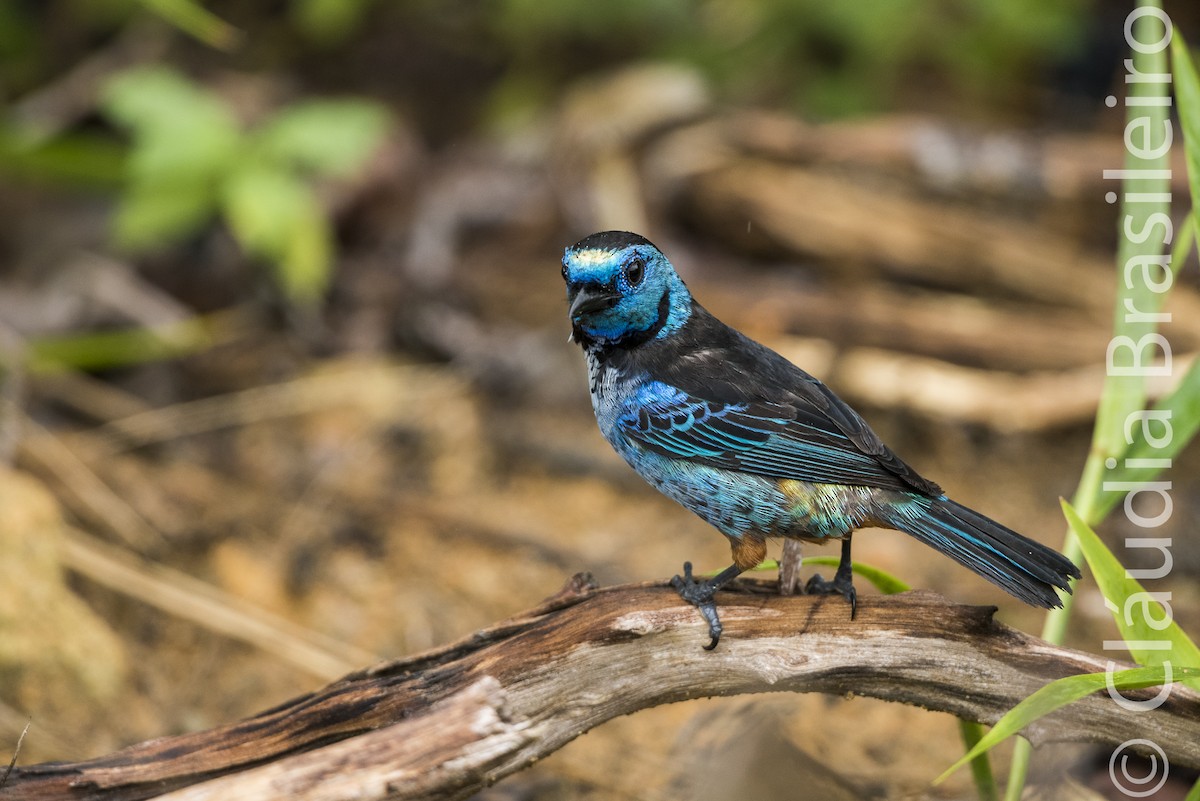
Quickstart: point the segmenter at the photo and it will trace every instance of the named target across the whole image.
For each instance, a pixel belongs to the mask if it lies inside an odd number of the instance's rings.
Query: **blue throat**
[[[577,324],[573,326],[573,340],[590,350],[603,352],[614,350],[634,348],[658,337],[665,329],[670,319],[672,310],[671,293],[665,292],[659,302],[656,317],[649,327],[644,329],[629,329],[624,333],[615,337],[589,334],[586,330]]]

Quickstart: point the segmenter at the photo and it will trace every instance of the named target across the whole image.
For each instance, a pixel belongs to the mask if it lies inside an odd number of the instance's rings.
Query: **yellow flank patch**
[[[779,489],[791,503],[793,510],[809,515],[823,516],[830,515],[838,516],[849,513],[848,504],[863,494],[871,491],[866,488],[851,488],[840,484],[822,483],[813,483],[789,479],[778,481]]]
[[[778,486],[782,493],[791,501],[798,503],[807,503],[812,499],[815,486],[809,483],[791,479],[786,479],[778,481]]]

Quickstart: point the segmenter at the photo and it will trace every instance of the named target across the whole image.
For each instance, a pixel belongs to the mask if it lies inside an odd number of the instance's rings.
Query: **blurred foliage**
[[[166,20],[178,29],[211,46],[222,49],[232,49],[239,41],[242,35],[239,31],[192,0],[139,0],[144,7]]]
[[[344,41],[358,29],[372,0],[293,0],[291,8],[291,19],[298,29],[310,40],[323,45],[333,45]]]
[[[103,370],[156,361],[176,358],[205,350],[230,338],[235,329],[235,322],[229,314],[214,314],[201,317],[191,317],[156,328],[142,327],[39,337],[28,342],[24,369],[34,373],[52,373],[67,370]]]
[[[310,183],[314,177],[345,177],[356,171],[378,145],[386,129],[387,115],[378,105],[362,100],[306,101],[284,109],[249,132],[241,129],[230,108],[222,99],[163,66],[125,71],[108,84],[101,104],[106,114],[133,135],[133,147],[126,168],[128,182],[115,219],[117,243],[135,251],[167,245],[192,235],[217,214],[223,216],[244,251],[273,265],[278,283],[291,301],[307,305],[317,301],[328,285],[333,257],[333,228]]]
[[[568,50],[676,59],[696,63],[730,99],[795,107],[815,116],[837,116],[889,108],[893,99],[939,86],[968,100],[1012,103],[1030,69],[1069,56],[1080,43],[1088,0],[973,0],[956,4],[921,0],[863,0],[853,3],[830,3],[819,0],[735,0],[731,2],[676,0],[648,4],[630,0],[596,4],[581,0],[545,4],[532,0],[506,0],[493,5],[491,27],[515,64],[504,81],[525,88],[528,102],[543,102],[536,89],[549,90],[546,67]],[[511,99],[522,94],[511,90],[503,95]]]
[[[111,189],[119,186],[124,174],[125,149],[109,137],[85,132],[68,134],[43,141],[29,136],[27,132],[15,127],[0,125],[0,170],[12,177],[31,183],[83,188],[88,187]]]
[[[687,62],[701,70],[724,96],[739,103],[794,106],[813,116],[833,116],[903,105],[915,97],[946,97],[964,107],[1004,105],[1028,96],[1024,79],[1032,70],[1063,61],[1078,46],[1090,0],[971,0],[955,3],[926,0],[872,0],[835,4],[806,0],[614,0],[610,2],[509,0],[477,5],[421,0],[396,5],[369,0],[288,0],[285,14],[220,0],[71,0],[55,7],[0,0],[0,82],[10,102],[53,86],[136,24],[157,18],[190,37],[227,52],[205,61],[246,72],[285,72],[300,84],[337,85],[340,62],[350,61],[370,76],[385,75],[393,62],[423,79],[353,86],[353,92],[385,95],[431,135],[482,122],[510,126],[543,114],[577,77],[641,58]],[[203,87],[162,66],[129,72],[110,82],[100,101],[102,113],[133,134],[129,156],[89,117],[46,122],[0,115],[0,170],[29,182],[109,188],[126,176],[115,227],[118,244],[136,251],[179,242],[216,217],[224,218],[245,252],[274,266],[278,282],[294,302],[312,302],[327,284],[333,252],[331,227],[312,189],[312,178],[351,173],[382,136],[383,112],[364,100],[299,104],[247,132],[226,102]],[[397,38],[382,62],[372,61],[380,37]],[[165,58],[187,61],[187,51],[175,46]]]
[[[293,63],[313,46],[354,48],[379,31],[390,31],[444,57],[483,63],[489,82],[486,101],[500,115],[544,107],[564,85],[583,74],[637,59],[676,59],[698,66],[731,101],[793,107],[818,117],[882,110],[936,95],[967,109],[978,104],[1012,106],[1028,96],[1028,77],[1071,58],[1082,44],[1094,0],[861,0],[849,4],[814,0],[613,0],[609,2],[512,0],[476,5],[425,0],[396,4],[367,0],[290,0],[284,16],[240,4],[183,0],[72,0],[56,18],[35,4],[0,3],[0,83],[16,93],[39,83],[52,69],[52,51],[43,46],[46,32],[66,41],[68,52],[106,34],[131,17],[151,13],[210,46],[259,54]]]

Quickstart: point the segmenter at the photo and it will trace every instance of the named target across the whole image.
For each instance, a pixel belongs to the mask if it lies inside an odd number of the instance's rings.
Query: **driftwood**
[[[526,766],[606,720],[655,705],[699,697],[770,691],[852,693],[917,705],[989,723],[1051,679],[1104,670],[1108,659],[1050,645],[992,620],[993,608],[955,605],[929,591],[862,598],[854,621],[838,598],[777,595],[774,585],[745,582],[718,596],[727,635],[716,652],[703,652],[704,624],[667,586],[646,584],[596,590],[589,577],[577,576],[561,593],[532,611],[434,651],[368,668],[246,720],[210,730],[148,741],[90,761],[17,767],[0,793],[0,799],[259,799],[462,798]],[[1113,744],[1140,737],[1153,741],[1168,754],[1173,765],[1200,767],[1200,695],[1178,687],[1154,713],[1131,714],[1100,692],[1031,725],[1024,733],[1032,742],[1073,741]],[[1129,697],[1152,697],[1151,689]]]

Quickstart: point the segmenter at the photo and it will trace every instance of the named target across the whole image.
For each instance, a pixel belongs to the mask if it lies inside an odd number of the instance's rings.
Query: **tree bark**
[[[375,665],[246,720],[205,731],[148,741],[93,760],[17,767],[0,793],[0,799],[170,799],[176,801],[211,799],[461,799],[553,752],[577,736],[610,719],[648,707],[697,697],[771,691],[850,693],[903,702],[990,724],[1049,680],[1080,673],[1105,671],[1109,659],[1054,646],[993,621],[994,608],[957,605],[926,591],[860,598],[855,620],[840,597],[779,596],[774,584],[744,581],[717,596],[726,634],[715,652],[703,651],[707,630],[696,611],[659,583],[597,589],[587,576],[576,576],[563,591],[533,610],[447,646],[420,655]],[[1174,765],[1200,767],[1200,694],[1176,686],[1167,701],[1154,712],[1128,713],[1104,693],[1094,694],[1034,723],[1024,733],[1032,742],[1075,741],[1115,744],[1142,737],[1160,746]],[[1150,698],[1154,690],[1126,693],[1130,698]]]

